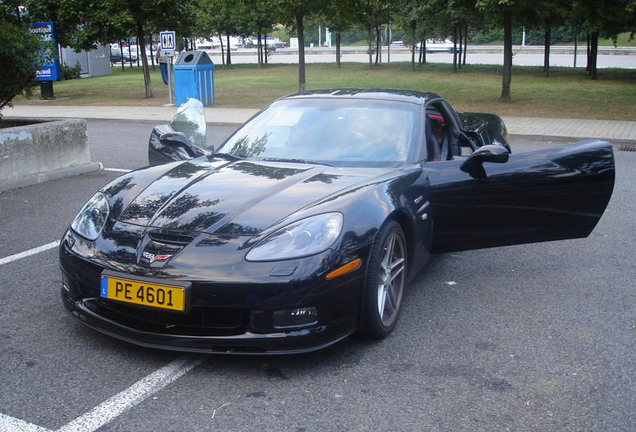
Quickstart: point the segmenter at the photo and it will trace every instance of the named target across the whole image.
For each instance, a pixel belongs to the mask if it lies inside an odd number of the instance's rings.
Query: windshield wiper
[[[333,165],[320,161],[310,160],[306,159],[290,158],[279,158],[267,157],[265,158],[259,158],[258,160],[266,161],[279,162],[299,163],[310,164],[329,166],[333,166]]]

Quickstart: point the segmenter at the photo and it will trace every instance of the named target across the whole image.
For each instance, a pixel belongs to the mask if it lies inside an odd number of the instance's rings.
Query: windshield
[[[408,103],[378,100],[346,99],[299,99],[279,100],[240,129],[222,145],[218,152],[245,158],[303,161],[345,166],[397,166],[405,163],[412,154],[417,133],[417,106]]]

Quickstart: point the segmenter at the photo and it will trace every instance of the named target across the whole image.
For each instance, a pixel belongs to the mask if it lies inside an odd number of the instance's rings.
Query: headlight
[[[293,223],[275,232],[250,250],[246,256],[247,261],[266,261],[279,260],[303,257],[323,252],[333,245],[341,233],[343,222],[343,216],[339,213],[328,213],[307,218]]]
[[[100,234],[109,216],[109,206],[106,198],[103,194],[98,192],[88,201],[72,222],[71,227],[78,234],[90,240],[95,240]]]

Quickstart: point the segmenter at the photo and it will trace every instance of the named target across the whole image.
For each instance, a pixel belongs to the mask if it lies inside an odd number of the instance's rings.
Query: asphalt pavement
[[[55,246],[75,214],[97,189],[126,171],[147,164],[147,139],[152,125],[166,120],[154,118],[140,121],[87,120],[90,153],[108,169],[3,192],[0,196],[0,378],[0,431],[128,431],[368,431],[383,430],[402,431],[633,431],[635,426],[634,278],[632,230],[636,219],[636,153],[616,149],[617,177],[612,200],[594,232],[586,239],[551,242],[461,252],[436,256],[405,290],[402,315],[395,333],[379,344],[353,337],[322,352],[299,356],[234,358],[170,353],[129,345],[86,328],[65,313],[58,294],[62,283]],[[220,143],[236,126],[216,124],[208,129],[208,139]],[[542,148],[550,143],[513,140],[514,152]]]
[[[2,110],[5,117],[86,118],[92,157],[108,169],[3,192],[0,197],[0,383],[0,431],[189,431],[232,430],[293,431],[445,430],[636,431],[635,349],[633,237],[636,209],[636,154],[616,147],[617,178],[612,200],[594,232],[586,239],[524,245],[447,254],[435,257],[405,291],[405,305],[397,331],[382,343],[369,343],[356,337],[312,355],[266,358],[233,358],[169,353],[133,346],[91,331],[68,316],[60,304],[59,289],[62,283],[56,256],[56,244],[71,220],[94,191],[127,170],[147,164],[147,139],[152,125],[171,121],[176,107],[125,107],[21,105]],[[636,146],[636,122],[627,122],[504,117],[516,152],[584,138],[601,138],[619,145]],[[207,107],[208,139],[218,143],[257,110]]]

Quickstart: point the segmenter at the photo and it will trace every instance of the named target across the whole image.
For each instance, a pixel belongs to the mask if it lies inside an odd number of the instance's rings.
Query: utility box
[[[185,51],[180,54],[173,68],[174,76],[175,105],[180,106],[186,98],[195,98],[201,101],[205,105],[212,105],[214,102],[214,64],[205,51]]]

